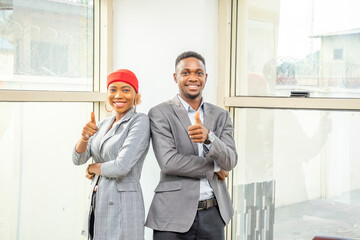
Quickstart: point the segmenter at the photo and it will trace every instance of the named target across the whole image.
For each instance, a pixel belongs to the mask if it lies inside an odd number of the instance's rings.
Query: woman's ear
[[[141,103],[141,94],[140,93],[136,93],[135,100],[135,104],[137,105]]]

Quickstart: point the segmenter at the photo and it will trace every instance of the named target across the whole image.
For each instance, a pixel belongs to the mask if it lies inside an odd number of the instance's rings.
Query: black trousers
[[[204,210],[197,211],[195,219],[191,227],[188,232],[182,233],[176,232],[160,231],[154,230],[153,240],[224,240],[224,230],[225,224],[221,217],[218,207],[219,206],[215,206]]]

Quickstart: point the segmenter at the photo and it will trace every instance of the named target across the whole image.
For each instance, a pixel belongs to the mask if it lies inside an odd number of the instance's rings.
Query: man
[[[193,239],[219,240],[224,239],[224,227],[230,220],[233,214],[232,204],[224,180],[228,176],[228,172],[234,168],[237,162],[237,156],[233,136],[233,128],[228,112],[209,103],[203,102],[202,93],[207,80],[204,57],[195,52],[184,52],[177,57],[175,65],[174,80],[178,85],[180,93],[171,100],[154,107],[149,112],[151,124],[152,141],[154,152],[161,170],[160,182],[156,188],[154,198],[150,208],[145,226],[154,229],[154,240]]]

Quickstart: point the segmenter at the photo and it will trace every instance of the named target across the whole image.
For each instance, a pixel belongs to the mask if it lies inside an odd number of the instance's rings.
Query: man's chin
[[[186,96],[187,98],[191,99],[195,99],[199,97],[200,95],[200,93],[195,94],[191,94],[187,93]]]

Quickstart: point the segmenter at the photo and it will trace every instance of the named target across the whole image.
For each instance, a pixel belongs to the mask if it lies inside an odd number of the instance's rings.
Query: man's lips
[[[185,86],[191,90],[197,90],[200,86],[196,84],[188,84]]]

